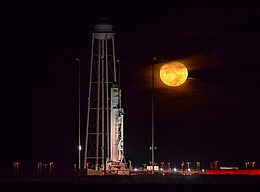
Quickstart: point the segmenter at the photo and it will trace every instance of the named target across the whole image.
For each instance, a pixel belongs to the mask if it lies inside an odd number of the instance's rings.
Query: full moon
[[[163,83],[169,86],[177,87],[178,86],[182,85],[186,80],[188,76],[188,71],[184,64],[183,64],[180,62],[171,62],[163,65],[160,70],[160,77]]]

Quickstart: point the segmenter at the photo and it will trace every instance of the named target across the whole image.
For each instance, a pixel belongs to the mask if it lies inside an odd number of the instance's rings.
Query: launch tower
[[[113,27],[109,24],[98,24],[94,26],[94,30],[92,33],[92,42],[91,59],[90,72],[89,89],[87,113],[86,132],[85,154],[84,157],[84,169],[93,169],[97,171],[100,171],[106,174],[119,174],[124,172],[127,170],[124,156],[123,123],[123,117],[124,113],[121,107],[121,91],[118,86],[117,81],[117,76],[115,56],[114,35]]]

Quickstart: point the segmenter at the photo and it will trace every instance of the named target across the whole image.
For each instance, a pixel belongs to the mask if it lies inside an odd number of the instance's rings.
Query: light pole
[[[13,162],[14,168],[14,175],[18,176],[19,174],[19,166],[20,162]]]
[[[79,152],[78,156],[79,160],[78,159],[79,163],[78,169],[81,169],[81,147],[80,132],[80,60],[79,58],[75,59],[78,61],[79,65],[79,76],[78,74],[79,78],[79,94],[78,92],[79,98],[79,124],[78,133],[79,137],[78,140],[79,144],[78,142],[79,148]]]
[[[42,175],[42,162],[38,162],[38,175]]]
[[[250,163],[252,167],[250,168],[254,169],[255,162],[250,162]]]
[[[47,174],[46,169],[46,168],[48,164],[43,164],[44,168],[44,175],[46,175]]]
[[[170,163],[168,163],[168,171],[170,171],[171,170],[170,165]]]
[[[153,58],[152,69],[152,148],[151,146],[152,150],[152,174],[154,174],[154,152],[155,148],[154,143],[154,63],[156,59],[157,58]]]
[[[52,168],[53,162],[51,162],[49,163],[50,167],[50,176],[52,173]]]
[[[200,162],[196,162],[197,168],[196,167],[197,171],[200,171]]]
[[[160,162],[161,164],[161,169],[164,170],[164,162]]]
[[[188,169],[190,169],[190,166],[191,162],[186,162],[187,166],[188,164]]]
[[[246,168],[247,170],[248,168],[249,162],[245,162]]]
[[[183,162],[182,161],[181,166],[183,171],[184,171],[184,167],[185,163]]]

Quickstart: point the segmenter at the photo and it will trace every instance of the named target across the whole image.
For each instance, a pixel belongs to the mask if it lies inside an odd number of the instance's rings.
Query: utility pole
[[[154,143],[154,63],[156,59],[157,58],[153,58],[152,67],[152,148],[151,146],[152,153],[152,174],[154,174],[154,152],[155,148]]]

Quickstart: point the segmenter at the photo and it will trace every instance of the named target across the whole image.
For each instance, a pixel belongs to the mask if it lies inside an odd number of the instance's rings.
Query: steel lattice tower
[[[115,57],[114,36],[115,32],[113,30],[112,25],[108,24],[98,24],[94,26],[94,30],[92,33],[92,43],[91,58],[90,73],[89,88],[88,103],[87,112],[86,135],[85,151],[84,160],[84,169],[88,168],[87,167],[87,163],[90,162],[94,165],[97,171],[99,164],[101,169],[105,168],[106,161],[110,156],[110,89],[112,84],[116,82],[116,66]]]

